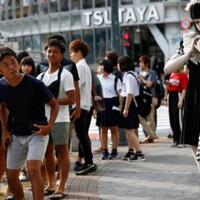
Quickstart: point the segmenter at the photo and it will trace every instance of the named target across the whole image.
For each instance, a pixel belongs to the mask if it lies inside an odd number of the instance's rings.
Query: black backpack
[[[63,68],[64,67],[60,67],[58,72],[58,76],[57,80],[54,81],[48,86],[47,87],[51,92],[55,98],[57,98],[59,93],[60,85],[60,79]],[[41,80],[40,78],[41,82],[44,76],[45,72],[44,71],[42,75],[41,76]]]
[[[147,88],[142,85],[138,80],[135,74],[134,73],[129,71],[128,74],[129,74],[133,75],[139,84],[139,96],[137,96],[135,97],[137,109],[138,109],[138,112],[141,117],[145,117],[148,116],[151,110],[152,96],[150,91],[151,90]]]

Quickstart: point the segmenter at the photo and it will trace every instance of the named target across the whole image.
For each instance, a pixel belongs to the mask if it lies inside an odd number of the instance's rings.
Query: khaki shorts
[[[62,145],[67,144],[68,146],[69,136],[69,128],[70,122],[58,122],[60,123],[55,123],[53,129],[51,133],[51,143],[54,145]]]
[[[7,168],[10,169],[19,169],[23,167],[26,161],[32,160],[36,160],[43,161],[45,155],[48,142],[49,138],[49,135],[45,136],[37,135],[39,134],[34,133],[34,134],[27,136],[18,136],[12,135],[12,141],[10,145],[8,146],[7,159]]]

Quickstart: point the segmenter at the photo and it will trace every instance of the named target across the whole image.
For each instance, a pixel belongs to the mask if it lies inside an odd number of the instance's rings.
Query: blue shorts
[[[31,134],[33,135],[25,136],[18,136],[12,135],[12,141],[10,145],[8,146],[7,157],[7,169],[19,169],[23,167],[26,161],[32,160],[36,160],[43,161],[45,155],[48,142],[49,138],[49,135],[45,136],[42,136],[35,133]]]

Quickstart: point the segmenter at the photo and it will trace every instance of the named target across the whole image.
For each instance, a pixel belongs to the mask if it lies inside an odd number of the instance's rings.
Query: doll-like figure
[[[182,136],[185,144],[191,145],[194,154],[196,159],[196,153],[197,155],[197,160],[200,160],[199,151],[197,149],[199,140],[200,132],[200,0],[191,0],[187,5],[185,10],[189,12],[193,22],[194,28],[194,32],[190,31],[183,34],[183,43],[184,49],[183,53],[175,53],[171,58],[166,64],[164,68],[165,73],[170,74],[168,73],[174,72],[181,68],[182,68],[186,63],[189,69],[189,80],[187,88],[184,109],[184,114],[183,125]]]

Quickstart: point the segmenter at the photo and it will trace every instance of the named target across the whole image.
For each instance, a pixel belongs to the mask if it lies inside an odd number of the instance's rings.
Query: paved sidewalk
[[[170,147],[171,143],[171,140],[161,137],[157,142],[150,144],[142,144],[142,149],[146,156],[146,161],[135,162],[123,161],[121,159],[102,161],[101,158],[101,154],[94,154],[95,161],[98,166],[98,170],[90,175],[84,176],[76,176],[72,170],[71,170],[69,179],[67,183],[66,194],[68,195],[63,199],[80,200],[97,200],[101,199],[106,200],[200,200],[200,179],[197,167],[192,155],[192,153],[189,147],[181,148],[179,149]],[[119,147],[120,158],[126,153],[128,147]],[[73,167],[73,162],[76,156],[76,152],[71,154],[72,165]],[[27,199],[31,199],[30,194],[26,193]]]

